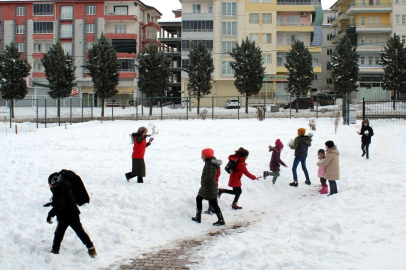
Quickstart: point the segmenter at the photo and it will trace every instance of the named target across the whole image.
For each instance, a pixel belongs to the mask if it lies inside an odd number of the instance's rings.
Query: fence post
[[[240,98],[238,95],[238,105],[237,103],[238,111],[238,115],[237,119],[239,120],[240,104]]]
[[[136,115],[136,121],[138,121],[138,103],[137,99],[135,99],[135,103]]]
[[[45,129],[47,126],[47,105],[46,101],[48,100],[44,99],[44,101],[45,107],[44,105],[45,112],[44,121],[45,119],[44,123],[45,121]]]
[[[58,107],[57,105],[58,109],[57,107],[58,113],[58,126],[60,126],[60,122],[61,108],[61,101],[59,97],[57,101],[58,103]]]
[[[70,125],[72,125],[72,97],[70,100]]]
[[[362,119],[363,119],[367,118],[365,116],[365,99],[363,96],[362,114]]]
[[[214,120],[214,96],[212,96],[212,120]]]
[[[94,102],[94,98],[92,98],[91,101],[91,120],[93,120],[93,108],[94,104],[93,106]],[[83,97],[82,99],[82,104],[83,102]]]
[[[350,107],[350,103],[346,97],[347,103],[347,108],[346,112],[347,120],[347,125],[349,125],[349,121]]]
[[[292,102],[291,104],[292,100],[292,96],[290,94],[289,98],[290,110],[290,120],[292,116]]]
[[[343,125],[347,124],[346,123],[346,96],[344,95],[342,95],[342,109]]]
[[[318,119],[318,114],[319,100],[319,96],[317,96],[316,110],[316,119]]]
[[[186,113],[187,111],[186,120],[188,120],[188,116],[189,106],[189,96],[187,99],[187,108],[186,108],[187,110]]]
[[[114,102],[113,97],[111,101],[112,113],[112,119],[111,117],[112,121],[114,121],[114,104],[113,100]]]
[[[13,102],[11,99],[9,106],[9,113],[10,111],[9,119],[9,123],[11,129],[12,126],[12,121],[11,123],[12,115],[12,102]]]
[[[38,123],[39,119],[38,121],[38,99],[36,99],[36,116],[37,130],[39,125]]]
[[[83,117],[83,111],[84,113],[83,108],[83,99],[82,97],[81,108],[81,112],[82,124],[84,122]]]
[[[161,95],[161,101],[160,105],[161,109],[161,120],[162,122],[163,114],[163,98]]]

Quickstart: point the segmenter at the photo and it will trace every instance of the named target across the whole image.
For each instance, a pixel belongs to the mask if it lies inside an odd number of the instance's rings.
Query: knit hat
[[[306,129],[304,128],[299,128],[298,131],[299,135],[301,136],[305,135],[306,131]]]
[[[284,146],[282,142],[281,143],[280,139],[277,139],[275,142],[275,147],[279,149],[277,150],[281,150]]]
[[[214,154],[214,151],[210,148],[206,148],[202,150],[202,155],[206,157],[207,158],[213,158]]]
[[[54,186],[56,185],[63,179],[60,173],[56,172],[50,175],[48,179],[48,183]]]
[[[141,127],[140,126],[137,132],[137,133],[142,134],[146,131],[148,132],[148,129],[146,127],[142,126]]]
[[[328,148],[330,148],[334,147],[334,142],[330,140],[331,141],[326,141],[325,144]]]

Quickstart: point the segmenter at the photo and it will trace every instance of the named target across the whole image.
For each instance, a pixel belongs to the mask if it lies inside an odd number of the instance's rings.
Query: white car
[[[240,104],[238,100],[236,99],[230,99],[226,101],[225,108],[229,109],[234,108],[240,108]]]

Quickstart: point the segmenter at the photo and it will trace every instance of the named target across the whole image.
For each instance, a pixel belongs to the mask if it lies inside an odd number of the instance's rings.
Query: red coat
[[[234,173],[230,174],[228,186],[233,187],[242,187],[241,178],[243,174],[247,176],[249,178],[253,180],[256,180],[256,176],[251,174],[248,170],[247,171],[245,160],[247,159],[240,156],[232,155],[230,155],[228,159],[230,160],[234,160],[237,158],[238,161],[235,168]]]
[[[215,179],[216,179],[216,183],[218,187],[218,183],[221,172],[221,171],[220,167],[217,171]]]
[[[135,139],[134,137],[134,144],[133,149],[132,158],[143,159],[144,157],[145,151],[147,144],[145,138],[139,143],[138,141],[137,143],[137,137],[139,137],[138,135]]]

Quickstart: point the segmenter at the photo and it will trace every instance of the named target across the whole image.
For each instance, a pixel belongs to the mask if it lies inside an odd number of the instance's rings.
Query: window
[[[285,24],[291,26],[295,26],[299,25],[300,21],[300,16],[296,15],[289,15],[285,16],[287,17],[287,24]]]
[[[327,62],[327,66],[326,64],[327,70],[331,70],[331,62]]]
[[[293,45],[291,44],[295,43],[296,40],[299,40],[298,36],[294,35],[288,35],[287,38],[287,45]]]
[[[231,69],[230,65],[230,61],[223,61],[221,62],[222,64],[222,75],[233,75],[234,73],[235,72]]]
[[[365,17],[361,17],[361,21],[360,21],[362,26],[366,25],[365,24]]]
[[[213,21],[183,21],[182,24],[182,31],[185,32],[212,32],[213,30]]]
[[[34,4],[33,7],[33,15],[53,15],[54,13],[54,5],[51,3],[47,4]]]
[[[283,44],[283,35],[281,34],[277,34],[277,45],[282,46]]]
[[[263,56],[263,61],[265,64],[269,64],[272,63],[271,60],[271,54],[265,54],[261,55]]]
[[[53,22],[33,22],[33,26],[34,30],[33,29],[34,34],[37,33],[53,33]]]
[[[236,35],[236,22],[222,22],[222,34],[225,35]]]
[[[61,37],[72,37],[72,24],[64,24],[62,25],[61,26]]]
[[[368,39],[368,43],[371,44],[373,44],[373,37],[369,37]]]
[[[43,72],[45,71],[43,67],[41,62],[34,62],[34,71],[37,72]]]
[[[62,6],[61,9],[61,17],[62,21],[64,19],[73,19],[73,6]]]
[[[259,0],[249,0],[250,3],[259,3]]]
[[[117,15],[128,15],[128,6],[114,6],[114,14]]]
[[[399,0],[395,0],[395,3],[398,4],[399,2]]]
[[[115,32],[113,33],[120,33],[118,34],[127,33],[126,25],[115,25]]]
[[[373,17],[371,16],[370,15],[368,19],[369,21],[369,25],[372,26],[373,24]]]
[[[360,39],[360,45],[364,45],[365,43],[365,37],[361,36]]]
[[[193,13],[201,13],[201,5],[199,4],[193,4]]]
[[[182,59],[181,64],[182,68],[186,68],[189,64],[189,59]]]
[[[89,50],[94,46],[94,42],[87,42],[86,44],[86,48]]]
[[[255,42],[257,45],[259,42],[259,34],[250,34],[250,40],[251,42]]]
[[[263,16],[262,19],[262,23],[267,24],[272,23],[272,14],[266,13],[265,13],[261,16]]]
[[[333,38],[334,34],[333,33],[329,33],[328,35],[327,33],[327,40],[331,40]]]
[[[236,42],[222,42],[222,54],[227,54],[233,51],[231,50],[236,47]]]
[[[283,23],[283,16],[281,15],[277,15],[277,23],[278,25],[282,25]]]
[[[213,5],[212,4],[208,4],[208,13],[213,13]]]
[[[312,66],[314,67],[318,67],[319,65],[318,59],[313,58],[312,61]]]
[[[380,37],[375,37],[375,42],[378,46],[380,43]]]
[[[312,74],[311,79],[312,81],[317,80],[318,80],[317,74]]]
[[[368,57],[368,65],[373,65],[373,57]]]
[[[380,0],[376,0],[376,5],[380,5]]]
[[[120,66],[119,71],[130,71],[130,72],[135,70],[134,65],[134,59],[119,59],[120,63]]]
[[[236,14],[236,2],[223,2],[222,5],[222,15],[225,16],[235,16]]]
[[[332,79],[330,78],[331,79],[327,79],[327,84],[332,84]]]
[[[259,23],[259,14],[257,13],[250,13],[250,23]]]
[[[25,32],[25,25],[17,25],[17,34],[24,34]]]
[[[95,33],[95,24],[87,24],[86,27],[86,33]]]
[[[272,3],[272,0],[263,0],[263,3]]]
[[[360,57],[360,65],[365,65],[365,57],[361,56],[363,57]]]
[[[406,43],[406,36],[404,35],[402,35],[401,38],[402,43]]]
[[[271,39],[272,35],[270,34],[263,34],[262,37],[262,43],[272,43],[272,37]]]
[[[45,52],[48,52],[53,45],[53,43],[47,43],[43,44],[45,45]]]
[[[26,14],[26,7],[16,7],[16,15],[19,16],[25,16]]]
[[[402,15],[402,24],[406,24],[406,15]]]
[[[400,24],[400,15],[395,15],[395,22],[396,24]]]
[[[375,25],[380,25],[380,17],[375,17]]]
[[[327,55],[332,55],[332,51],[334,50],[330,49],[327,49]]]
[[[43,52],[41,50],[42,44],[36,43],[34,43],[34,52],[38,53],[36,52]]]
[[[380,65],[380,57],[375,57],[375,65]]]
[[[86,8],[86,15],[95,15],[96,13],[96,5],[87,5]]]
[[[17,44],[18,46],[18,51],[21,52],[25,52],[25,44],[23,43],[19,43]]]
[[[61,45],[63,49],[65,54],[69,53],[67,54],[72,55],[72,43],[68,42],[69,43],[61,43]]]
[[[281,55],[277,55],[277,66],[284,66],[283,61],[283,56]]]

